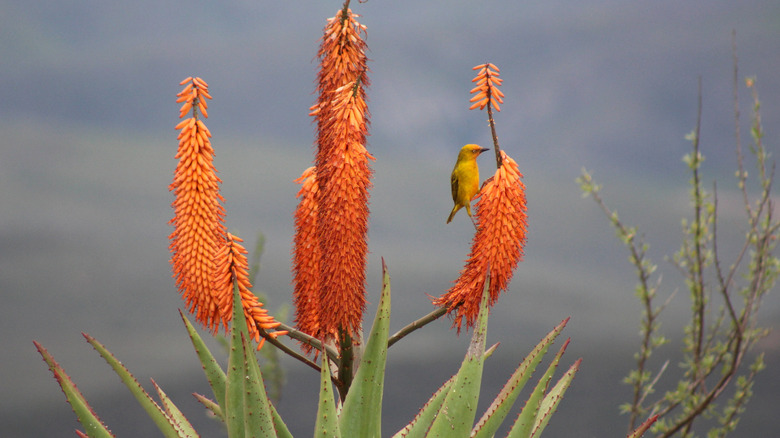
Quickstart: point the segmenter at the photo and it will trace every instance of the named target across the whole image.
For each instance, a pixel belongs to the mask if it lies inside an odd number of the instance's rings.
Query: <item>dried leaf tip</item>
[[[497,112],[501,110],[499,104],[503,104],[503,99],[504,95],[498,88],[502,83],[503,80],[499,78],[499,69],[493,64],[488,63],[474,66],[472,70],[479,70],[478,75],[471,81],[477,83],[477,86],[470,91],[470,94],[476,94],[469,100],[474,104],[468,109],[483,109],[487,106],[494,108]]]

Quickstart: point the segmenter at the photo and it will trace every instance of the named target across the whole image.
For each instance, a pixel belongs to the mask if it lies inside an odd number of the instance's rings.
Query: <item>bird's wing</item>
[[[457,202],[458,186],[458,178],[455,172],[453,172],[451,176],[451,185],[452,195],[453,201]]]

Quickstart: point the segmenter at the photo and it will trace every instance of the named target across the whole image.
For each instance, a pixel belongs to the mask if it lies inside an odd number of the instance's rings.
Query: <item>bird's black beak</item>
[[[490,148],[481,148],[479,153],[481,154],[482,153],[490,150]]]

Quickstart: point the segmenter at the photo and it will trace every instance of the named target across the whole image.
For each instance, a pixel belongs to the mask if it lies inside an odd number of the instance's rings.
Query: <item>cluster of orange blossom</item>
[[[318,55],[320,62],[317,80],[318,101],[311,109],[317,128],[315,169],[308,169],[298,181],[304,182],[299,194],[300,201],[296,214],[296,232],[294,252],[294,299],[297,304],[296,321],[300,330],[322,339],[339,341],[348,336],[358,343],[366,300],[365,281],[365,267],[367,254],[368,202],[372,171],[368,163],[374,159],[366,149],[369,116],[365,96],[368,84],[366,46],[363,37],[366,28],[357,21],[357,16],[345,5],[325,26]]]
[[[293,250],[294,296],[297,323],[300,330],[319,339],[337,341],[346,335],[358,343],[365,303],[365,268],[367,249],[368,200],[372,172],[368,162],[374,159],[365,148],[368,122],[365,88],[368,84],[363,26],[356,21],[357,15],[345,8],[327,22],[319,53],[318,102],[310,109],[317,122],[317,153],[314,166],[305,170],[300,178],[299,204],[295,213],[296,231]],[[173,231],[170,237],[174,276],[188,306],[202,324],[215,332],[221,322],[226,328],[231,316],[233,287],[238,286],[252,338],[262,344],[259,332],[279,327],[250,290],[246,253],[238,238],[226,232],[218,178],[214,166],[209,132],[198,116],[208,117],[206,99],[210,97],[206,83],[198,78],[188,78],[178,100],[183,103],[180,118],[191,111],[193,116],[179,123],[179,161],[170,190],[175,193]],[[454,314],[454,325],[460,330],[464,321],[469,328],[476,321],[482,289],[490,274],[489,304],[493,305],[508,284],[518,263],[522,260],[527,224],[525,189],[517,163],[499,148],[494,135],[498,169],[483,185],[477,197],[476,216],[477,229],[466,264],[454,285],[433,303]],[[498,68],[490,63],[479,66],[471,109],[496,108],[503,103]],[[274,337],[284,332],[267,333]]]
[[[474,104],[468,109],[484,109],[489,103],[498,113],[500,109],[499,103],[503,104],[503,100],[504,94],[498,88],[504,80],[498,77],[500,70],[494,65],[490,63],[475,66],[472,70],[479,70],[478,74],[472,81],[478,85],[469,92],[475,95],[469,100]]]
[[[179,83],[185,87],[177,96],[177,102],[183,103],[180,112],[180,119],[191,112],[191,116],[177,124],[179,147],[175,158],[179,160],[169,190],[174,193],[175,199],[172,204],[174,215],[170,222],[175,229],[169,237],[173,275],[190,312],[195,313],[198,321],[212,331],[216,331],[221,323],[227,330],[227,324],[232,316],[232,302],[234,282],[240,290],[244,312],[251,335],[261,345],[259,330],[272,330],[280,325],[270,317],[254,295],[249,290],[251,286],[248,277],[248,263],[245,256],[246,250],[239,244],[241,240],[229,234],[224,224],[225,212],[220,202],[225,202],[219,192],[220,179],[213,164],[214,152],[210,139],[211,133],[199,117],[207,118],[207,99],[211,99],[206,82],[199,78],[190,77]],[[285,332],[271,332],[270,336],[277,336]]]

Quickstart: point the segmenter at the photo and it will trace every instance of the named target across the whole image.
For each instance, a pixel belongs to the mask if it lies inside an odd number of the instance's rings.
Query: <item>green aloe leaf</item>
[[[53,357],[42,345],[35,341],[32,341],[48,366],[64,393],[68,402],[71,406],[79,421],[84,428],[88,436],[92,438],[106,438],[114,436],[102,422],[89,405],[84,397],[61,366],[55,361]]]
[[[268,406],[269,406],[271,412],[273,424],[278,438],[293,438],[293,437],[283,420],[274,406],[269,400]]]
[[[224,406],[225,400],[226,375],[200,336],[195,328],[184,314],[179,310],[180,315],[184,323],[194,348],[203,368],[213,393],[219,406]],[[224,423],[224,417],[222,413],[222,409],[217,410],[211,409]]]
[[[469,436],[476,416],[476,409],[479,396],[483,366],[484,365],[488,315],[487,301],[489,284],[489,279],[484,285],[480,310],[470,345],[460,369],[432,425],[428,437],[464,437]],[[485,276],[490,279],[489,273]]]
[[[540,409],[544,396],[557,366],[569,342],[568,338],[562,346],[543,375],[540,379],[515,422],[507,438],[530,438],[538,424],[537,420],[540,418]]]
[[[244,411],[245,429],[247,436],[256,437],[277,437],[269,405],[270,404],[263,384],[261,371],[252,346],[249,341],[247,336],[242,333],[242,337],[244,357],[244,366],[246,370],[246,379],[244,383],[245,394],[244,403]],[[245,321],[242,311],[241,319]]]
[[[579,369],[582,359],[578,359],[561,378],[545,397],[542,402],[536,418],[533,432],[531,436],[536,437],[540,436],[563,397],[563,395],[570,385],[576,373]]]
[[[193,393],[193,395],[196,399],[198,401],[216,417],[220,419],[224,422],[224,415],[220,406],[214,401],[202,395],[197,393]]]
[[[150,396],[121,362],[100,343],[88,334],[81,333],[87,340],[112,368],[122,381],[160,430],[164,436],[171,438],[177,438],[180,436],[173,421],[157,403]]]
[[[340,415],[340,428],[344,436],[368,438],[381,436],[381,414],[384,376],[387,354],[387,340],[389,336],[389,324],[391,309],[391,294],[389,273],[383,259],[382,263],[383,275],[383,285],[381,297],[376,316],[364,351],[363,358],[344,402],[343,409]]]
[[[164,391],[159,386],[152,378],[152,382],[157,392],[163,406],[168,416],[172,421],[180,437],[194,438],[199,436],[191,424],[175,404],[170,399]]]
[[[234,281],[233,308],[230,349],[228,360],[227,376],[225,391],[225,403],[223,408],[229,437],[236,438],[246,436],[244,412],[244,401],[245,383],[247,376],[246,363],[245,359],[246,355],[242,338],[248,336],[248,332],[237,284]]]
[[[411,422],[405,427],[394,435],[393,438],[421,438],[425,437],[429,429],[441,407],[454,381],[456,376],[454,376],[447,381],[437,390]]]
[[[314,434],[314,438],[340,438],[341,434],[339,426],[338,414],[335,405],[334,395],[331,382],[331,378],[327,356],[323,350],[322,354],[321,373],[320,392],[318,409]]]
[[[564,320],[542,339],[531,352],[516,369],[502,389],[476,425],[473,432],[476,438],[487,438],[492,437],[505,419],[523,388],[550,347],[569,321],[569,317]]]
[[[401,430],[395,434],[393,438],[422,438],[426,436],[427,432],[434,420],[445,399],[446,395],[455,379],[454,375],[440,387],[426,403],[411,422]],[[484,358],[490,357],[497,348],[499,344],[495,344],[485,351]]]

